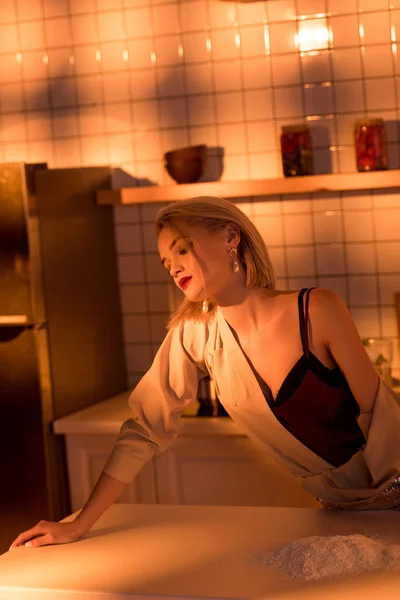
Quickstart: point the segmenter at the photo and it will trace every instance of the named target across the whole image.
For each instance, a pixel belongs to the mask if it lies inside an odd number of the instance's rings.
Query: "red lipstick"
[[[180,279],[178,283],[182,290],[185,290],[189,283],[192,277],[191,276],[189,277],[184,277]]]

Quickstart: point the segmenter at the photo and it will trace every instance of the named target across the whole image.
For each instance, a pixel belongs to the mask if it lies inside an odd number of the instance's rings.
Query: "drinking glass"
[[[388,386],[392,384],[391,370],[393,355],[393,343],[391,339],[387,338],[368,338],[362,340],[367,353],[376,370],[383,380]]]

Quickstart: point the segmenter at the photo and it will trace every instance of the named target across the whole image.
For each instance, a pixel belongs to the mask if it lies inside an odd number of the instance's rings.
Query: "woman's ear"
[[[240,242],[241,237],[240,235],[240,231],[237,225],[233,223],[228,223],[225,228],[225,242],[227,249],[233,248],[237,248]]]

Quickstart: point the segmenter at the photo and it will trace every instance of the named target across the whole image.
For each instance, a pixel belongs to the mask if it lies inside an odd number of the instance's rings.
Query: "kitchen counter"
[[[108,434],[117,436],[124,421],[132,416],[128,401],[131,391],[129,390],[113,396],[103,401],[59,419],[53,421],[53,431],[57,434]],[[183,418],[180,424],[180,436],[191,435],[230,435],[246,437],[229,417],[195,417],[199,405],[194,400],[183,413]],[[400,395],[400,387],[392,388]]]
[[[400,512],[376,511],[355,513],[304,508],[233,507],[138,505],[114,504],[105,512],[92,529],[80,540],[71,544],[48,546],[35,549],[17,548],[0,556],[0,600],[67,600],[174,599],[180,600],[218,598],[270,600],[331,599],[349,600],[358,597],[368,600],[379,598],[399,598],[400,574],[371,574],[327,582],[297,582],[251,560],[257,553],[307,536],[360,534],[374,536],[388,543],[400,543]]]
[[[132,416],[128,401],[131,391],[125,391],[84,409],[80,410],[53,422],[53,431],[57,434],[108,434],[117,436],[124,421]],[[195,417],[199,404],[194,400],[183,413],[179,429],[180,436],[191,435],[233,435],[246,437],[229,417]]]

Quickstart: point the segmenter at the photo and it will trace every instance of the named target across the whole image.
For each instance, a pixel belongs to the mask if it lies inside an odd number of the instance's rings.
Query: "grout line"
[[[240,93],[243,115],[242,123],[243,123],[246,158],[248,175],[251,179],[252,173],[250,147],[249,133],[247,125],[248,121],[246,118],[246,96],[245,92],[246,90],[244,80],[243,57],[241,33],[241,26],[239,25],[238,14],[238,7],[236,2],[235,5],[235,21],[234,26],[235,36],[237,36],[240,41],[238,48],[238,58],[234,61],[238,60],[240,75]],[[266,9],[264,5],[264,17]]]
[[[361,68],[361,81],[363,98],[364,106],[364,117],[368,116],[367,115],[367,92],[365,78],[365,40],[361,39],[360,32],[361,22],[360,17],[361,13],[360,8],[360,0],[357,0],[357,5],[358,9],[357,20],[359,31],[360,44],[359,45],[360,56]]]
[[[378,307],[377,306],[378,314],[378,319],[379,333],[382,337],[382,329],[383,325],[382,318],[382,312],[380,303],[381,299],[380,294],[380,281],[379,277],[380,273],[379,271],[378,248],[378,244],[376,226],[376,221],[375,217],[376,211],[374,205],[372,207],[372,218],[373,240],[374,260],[375,266],[376,288],[377,299]]]
[[[349,243],[346,238],[345,217],[345,210],[344,205],[343,192],[339,192],[339,199],[341,211],[341,219],[342,233],[344,245],[343,259],[344,261],[344,268],[346,273],[345,278],[346,287],[347,301],[348,306],[352,305],[351,304],[350,285],[350,279],[347,250],[349,246]]]
[[[216,61],[214,57],[212,36],[213,28],[211,27],[211,23],[210,2],[215,0],[205,0],[206,14],[206,39],[209,45],[209,63],[211,68],[212,90],[211,94],[212,98],[212,106],[214,119],[213,123],[209,125],[214,127],[215,133],[215,140],[217,148],[221,147],[220,133],[219,129],[218,110],[217,95],[216,78],[214,65]],[[222,155],[220,160],[224,160],[225,156],[224,150],[222,150]],[[195,94],[198,97],[202,94]]]
[[[192,143],[192,134],[190,124],[190,115],[189,98],[187,82],[186,67],[185,53],[183,51],[183,60],[181,65],[182,73],[183,86],[183,90],[185,101],[186,123],[186,127],[188,138],[188,145],[190,146]],[[179,29],[178,35],[180,47],[183,49],[184,48],[183,37],[183,28],[182,21],[181,4],[180,0],[177,5],[177,10]],[[166,150],[164,147],[164,153]]]
[[[127,81],[129,104],[129,111],[131,128],[131,132],[133,133],[131,142],[134,171],[137,171],[137,150],[135,132],[135,102],[132,93],[132,83],[130,75],[131,75],[130,71],[128,68],[128,61],[125,64],[125,69],[124,71],[127,77]],[[127,22],[126,15],[126,8],[125,3],[120,9],[123,16],[123,22],[124,42],[125,46],[124,51],[128,52],[128,59],[129,61],[129,54],[127,40],[128,42],[128,35],[126,23]],[[120,167],[120,160],[119,165]]]
[[[24,128],[24,132],[23,141],[25,148],[25,154],[29,156],[28,135],[28,120],[27,103],[25,93],[25,87],[21,85],[21,94],[23,107],[23,111],[17,111],[16,110],[17,114],[23,115]],[[21,35],[20,28],[18,20],[18,5],[15,5],[15,11],[17,18],[16,31],[17,29],[17,44],[19,49],[21,49]],[[6,146],[10,145],[8,141],[1,144],[2,156],[3,161],[7,154],[6,150]],[[0,123],[3,124],[3,118],[7,111],[1,110],[1,119]],[[22,66],[20,66],[21,72],[22,76]],[[17,143],[21,143],[20,138]],[[1,105],[1,97],[0,99],[0,107]]]
[[[51,167],[53,161],[58,167],[57,160],[57,151],[55,141],[55,128],[53,116],[53,107],[51,91],[49,72],[47,67],[46,77],[47,93],[48,107],[45,109],[49,117],[49,121],[51,133],[51,137],[53,154],[52,161],[49,161],[49,166]],[[48,50],[47,47],[47,35],[46,30],[43,23],[43,29],[44,51],[47,55]],[[40,3],[42,7],[43,15],[45,14],[44,5],[44,0],[40,0],[42,1]],[[25,100],[27,99],[26,94],[26,89],[24,85]],[[44,53],[42,56],[44,57]]]
[[[158,141],[161,149],[164,147],[163,140],[162,111],[161,102],[163,98],[160,93],[160,82],[159,67],[157,57],[156,41],[158,37],[155,32],[154,4],[152,3],[149,8],[150,12],[150,16],[151,36],[152,49],[152,54],[155,58],[155,62],[153,63],[153,67],[155,86],[156,94],[154,98],[157,108],[158,130],[154,130],[158,132]],[[164,185],[167,180],[165,171],[160,172],[160,174]],[[168,65],[162,65],[163,68]],[[162,160],[161,156],[159,160]]]
[[[394,87],[396,108],[395,111],[397,123],[396,122],[397,136],[397,142],[400,138],[400,123],[399,121],[400,113],[399,109],[400,95],[399,85],[395,85],[398,79],[396,71],[397,71],[397,67],[395,58],[395,54],[393,51],[393,42],[392,45],[392,50],[391,54],[392,58],[392,72],[395,80],[394,83],[395,83]],[[395,28],[393,16],[393,11],[389,9],[389,22],[392,34],[392,28]],[[395,44],[396,52],[396,56],[400,51],[400,45]],[[397,159],[397,164],[400,164],[400,157],[398,152]],[[388,6],[390,9],[390,0],[388,0]]]
[[[333,41],[329,38],[329,46],[328,57],[331,77],[333,81],[338,82],[339,80],[334,78],[334,74],[333,51],[334,53]],[[339,151],[334,158],[336,163],[334,166],[332,163],[332,156],[331,159],[331,172],[342,172],[341,163],[341,157]],[[336,117],[333,124],[335,133],[335,138],[333,146],[339,146],[339,127],[338,120]],[[340,115],[337,110],[337,102],[336,97],[335,88],[333,88],[332,93],[332,101],[333,111],[335,115]],[[328,17],[327,19],[328,35],[331,30],[330,18]],[[327,5],[328,0],[325,0]]]
[[[103,74],[104,74],[103,70],[102,65],[99,65],[96,78],[100,83],[100,90],[102,102],[97,104],[97,106],[101,106],[102,115],[103,119],[103,127],[104,131],[102,134],[105,138],[105,145],[108,159],[108,163],[111,164],[110,156],[111,150],[108,135],[107,129],[106,98],[104,81]],[[97,0],[94,0],[96,9],[95,25],[96,29],[96,34],[97,40],[95,43],[98,49],[97,51],[101,53],[100,30],[99,16]]]
[[[144,292],[145,296],[147,328],[148,330],[148,339],[150,344],[153,344],[157,341],[153,339],[150,314],[151,316],[150,308],[150,304],[149,275],[147,267],[146,256],[151,252],[145,253],[143,251],[142,257],[143,271],[144,277],[143,275]],[[140,226],[139,230],[139,234],[141,238],[141,244],[143,249],[145,248],[144,231],[142,215],[143,215],[143,205],[139,203],[138,207],[139,211],[139,222]],[[158,254],[157,252],[152,254]]]
[[[73,136],[78,138],[80,160],[80,164],[82,167],[85,163],[82,139],[83,139],[81,126],[80,113],[77,111],[76,119],[78,136]],[[69,49],[70,53],[70,56],[73,56],[74,41],[73,34],[72,22],[71,18],[72,14],[70,0],[66,0],[67,5],[68,9],[68,25],[69,33],[71,41],[71,45]],[[71,79],[73,79],[74,83],[75,106],[78,106],[78,78],[76,74],[76,70],[74,70],[72,74],[70,74]],[[59,137],[56,139],[60,139]]]

